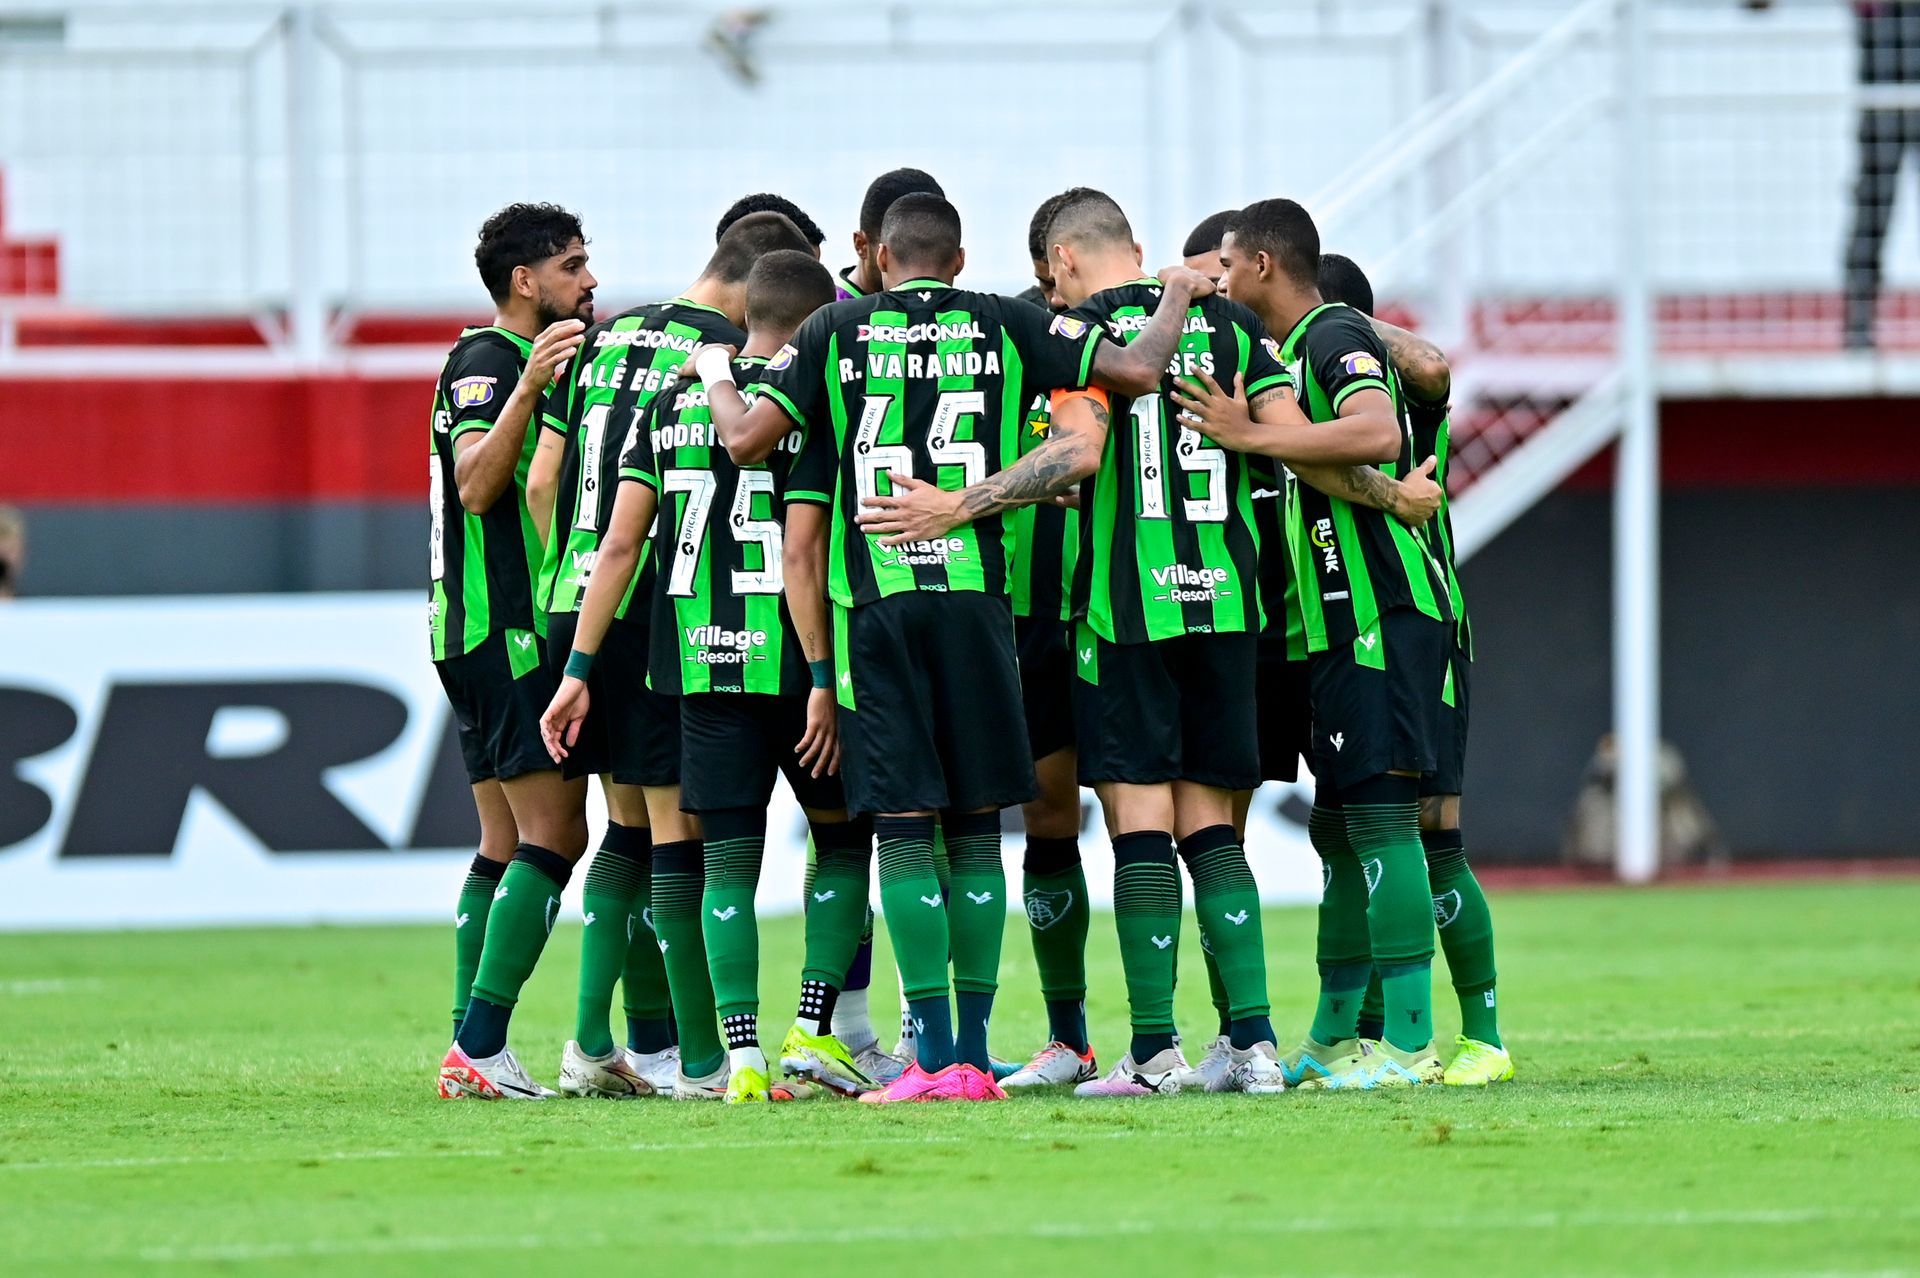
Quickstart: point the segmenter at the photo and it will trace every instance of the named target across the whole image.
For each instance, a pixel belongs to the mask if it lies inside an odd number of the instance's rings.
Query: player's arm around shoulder
[[[1110,411],[1107,393],[1098,388],[1054,392],[1048,438],[1009,467],[962,489],[947,491],[907,475],[890,474],[892,493],[866,498],[858,522],[863,532],[880,538],[883,546],[895,546],[938,537],[961,525],[1014,508],[1055,499],[1098,469],[1109,431]]]

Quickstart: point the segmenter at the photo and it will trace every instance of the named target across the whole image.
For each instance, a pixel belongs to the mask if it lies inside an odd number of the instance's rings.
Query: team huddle
[[[1040,204],[1027,234],[1036,287],[1012,298],[961,289],[961,217],[926,172],[900,168],[875,179],[861,205],[853,268],[829,274],[814,221],[781,196],[746,196],[722,218],[712,258],[683,293],[598,322],[580,220],[554,205],[509,205],[483,225],[475,263],[497,309],[493,325],[463,332],[441,371],[432,417],[431,652],[456,717],[482,835],[457,903],[454,1038],[438,1073],[442,1097],[548,1098],[507,1045],[509,1022],[588,844],[585,785],[598,776],[610,819],[583,881],[584,932],[575,1036],[561,1053],[559,1093],[784,1102],[828,1093],[873,1102],[1005,1099],[1008,1089],[1070,1085],[1082,1097],[1486,1084],[1514,1076],[1497,1024],[1491,914],[1463,853],[1460,808],[1472,647],[1446,512],[1449,370],[1440,350],[1373,315],[1371,285],[1351,260],[1323,253],[1307,211],[1279,198],[1206,218],[1187,240],[1183,263],[1148,276],[1126,213],[1103,192],[1074,187]],[[1283,1051],[1271,1020],[1259,892],[1243,848],[1249,798],[1264,779],[1293,780],[1304,756],[1316,782],[1308,833],[1325,872],[1315,954],[1321,990],[1304,1037]],[[796,1019],[775,1053],[760,1043],[756,898],[773,789],[785,777],[811,835]],[[1114,851],[1113,901],[1132,1037],[1117,1065],[1101,1072],[1086,1030],[1088,893],[1078,845],[1082,785],[1097,795]],[[1050,1038],[1022,1065],[988,1051],[1007,909],[1001,810],[1019,806],[1026,834],[1022,894]],[[1174,1021],[1185,864],[1218,1028],[1203,1056],[1189,1063]],[[867,897],[873,859],[903,1005],[899,1044],[884,1051],[868,1011],[875,915]],[[1445,950],[1463,1022],[1450,1062],[1436,1053],[1431,1016],[1435,936]]]

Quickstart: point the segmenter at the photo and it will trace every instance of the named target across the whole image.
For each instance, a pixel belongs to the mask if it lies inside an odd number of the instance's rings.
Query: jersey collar
[[[504,336],[514,343],[524,357],[531,355],[532,342],[509,330],[498,326],[477,326],[464,329],[461,334],[462,339],[480,332],[493,332]]]
[[[921,289],[952,289],[957,287],[953,284],[927,278],[916,278],[896,285],[886,291],[893,293],[899,293]]]
[[[867,295],[853,280],[853,275],[857,268],[851,266],[842,270],[837,277],[837,282],[841,290],[851,298],[859,298]]]
[[[683,296],[677,296],[669,299],[665,304],[680,306],[706,311],[729,319],[724,312],[713,306],[693,301]]]
[[[1281,344],[1283,351],[1291,351],[1310,322],[1321,313],[1344,304],[1332,302],[1324,302],[1311,310],[1299,320]]]

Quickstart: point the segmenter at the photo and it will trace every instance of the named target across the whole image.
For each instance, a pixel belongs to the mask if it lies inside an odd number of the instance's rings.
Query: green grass
[[[1040,1264],[1083,1275],[1219,1273],[1889,1273],[1920,1267],[1920,970],[1915,963],[1920,881],[1642,891],[1517,892],[1497,897],[1506,1026],[1522,1077],[1487,1093],[1182,1097],[1147,1104],[1030,1097],[995,1106],[866,1107],[828,1102],[750,1111],[658,1101],[483,1105],[434,1101],[432,1072],[443,1047],[450,944],[443,927],[0,937],[0,1273],[120,1270],[706,1274],[799,1265],[811,1272],[1003,1273]],[[559,931],[515,1023],[516,1046],[549,1080],[570,1025],[578,929]],[[1268,912],[1276,1014],[1283,1036],[1301,1031],[1311,1002],[1311,911]],[[1044,1031],[1024,928],[1009,931],[996,1049],[1024,1055]],[[1107,1057],[1123,1049],[1124,999],[1110,921],[1097,920],[1091,957],[1095,1040]],[[768,927],[767,1032],[784,1033],[799,942],[797,920]],[[1191,1043],[1207,1036],[1208,1011],[1190,934],[1180,1013]]]

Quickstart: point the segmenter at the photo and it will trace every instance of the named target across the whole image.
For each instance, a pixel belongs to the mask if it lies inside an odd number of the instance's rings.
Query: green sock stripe
[[[1418,803],[1375,805],[1350,805],[1345,808],[1348,837],[1356,853],[1388,843],[1408,841],[1420,847],[1419,812]],[[1424,847],[1420,849],[1424,861]]]
[[[1451,851],[1428,855],[1429,876],[1431,881],[1437,885],[1467,871],[1469,866],[1464,851]]]
[[[497,886],[499,880],[469,871],[460,890],[461,895],[477,893],[483,893],[490,899],[493,892]]]
[[[1248,865],[1243,848],[1238,845],[1229,845],[1190,855],[1186,858],[1189,872],[1195,886],[1196,893],[1204,892],[1209,893],[1248,890],[1254,890],[1257,886]]]
[[[946,842],[951,875],[991,873],[1002,868],[1000,836],[997,831],[991,835],[950,837]]]
[[[1315,807],[1310,810],[1308,825],[1309,840],[1316,851],[1322,858],[1345,854],[1351,851],[1344,808]]]
[[[631,858],[602,851],[595,854],[590,864],[583,886],[583,894],[629,899],[638,892],[646,877],[646,869]]]
[[[878,845],[877,854],[879,880],[883,886],[908,879],[935,876],[932,840],[917,838],[891,838],[881,840]]]
[[[1115,873],[1114,906],[1116,914],[1180,914],[1182,898],[1178,873],[1171,863],[1136,863],[1118,866]]]
[[[712,840],[705,843],[705,865],[706,885],[709,890],[757,887],[764,853],[765,837],[743,837],[734,839]]]
[[[652,894],[652,907],[656,918],[689,918],[698,915],[702,891],[702,881],[697,875],[665,873],[656,872],[653,877]]]

